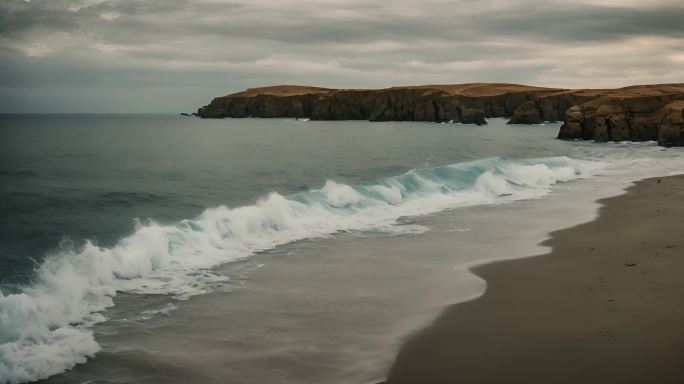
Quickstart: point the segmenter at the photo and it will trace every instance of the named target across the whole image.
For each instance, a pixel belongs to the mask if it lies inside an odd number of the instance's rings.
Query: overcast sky
[[[451,0],[406,1],[334,0],[314,1],[292,0],[177,0],[0,0],[0,112],[169,112],[192,111],[217,96],[256,86],[283,84],[301,84],[351,88],[433,83],[508,82],[561,87],[615,87],[641,83],[684,82],[684,0]]]

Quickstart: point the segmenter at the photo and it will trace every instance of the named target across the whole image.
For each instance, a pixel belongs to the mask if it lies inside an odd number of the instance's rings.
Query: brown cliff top
[[[253,97],[259,95],[286,96],[293,96],[311,94],[328,94],[343,91],[372,91],[414,89],[423,89],[427,91],[442,91],[450,94],[474,97],[493,96],[510,93],[527,92],[538,92],[548,95],[555,95],[569,93],[584,96],[606,96],[627,98],[649,96],[656,96],[684,92],[684,83],[642,85],[638,85],[612,89],[570,89],[539,87],[515,84],[497,83],[468,83],[464,84],[425,85],[415,86],[399,86],[382,89],[336,89],[310,86],[284,85],[252,88],[226,96],[228,97]]]
[[[421,86],[393,87],[389,89],[431,89],[443,91],[451,94],[475,97],[482,96],[494,96],[509,93],[536,91],[548,92],[559,91],[566,91],[563,89],[531,86],[515,84],[497,83],[468,83],[464,84],[429,85]]]
[[[333,89],[309,86],[288,85],[279,85],[275,86],[248,88],[247,90],[227,95],[233,97],[251,97],[262,94],[277,96],[293,96],[309,94],[327,93],[331,91],[337,91]]]
[[[580,95],[589,96],[608,96],[618,98],[623,98],[646,97],[656,96],[679,93],[684,93],[684,83],[673,83],[671,84],[663,84],[637,85],[612,89],[586,89],[570,90],[570,92]]]

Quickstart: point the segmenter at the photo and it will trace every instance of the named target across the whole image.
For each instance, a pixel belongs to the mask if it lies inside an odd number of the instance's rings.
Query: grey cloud
[[[401,0],[386,4],[365,0],[318,2],[298,0],[231,2],[196,0],[163,1],[141,0],[70,1],[58,0],[14,1],[0,2],[0,100],[6,101],[0,110],[22,110],[21,98],[32,94],[32,108],[59,109],[60,105],[100,111],[126,111],[132,107],[139,111],[161,108],[165,111],[186,110],[206,102],[211,96],[254,86],[277,83],[302,83],[341,87],[370,87],[425,82],[502,81],[557,86],[619,86],[626,82],[682,81],[684,77],[681,47],[684,42],[684,10],[677,0],[655,6],[603,6],[559,0],[439,1],[416,2]],[[58,94],[61,88],[63,103],[42,95]]]
[[[552,38],[561,42],[571,40],[602,40],[621,39],[629,36],[646,34],[651,35],[684,36],[684,23],[681,22],[684,10],[677,6],[645,9],[637,9],[625,7],[613,7],[582,5],[554,5],[546,4],[512,13],[484,15],[482,20],[491,26],[493,31],[500,33],[508,33],[521,34],[534,37],[539,36],[547,39]]]

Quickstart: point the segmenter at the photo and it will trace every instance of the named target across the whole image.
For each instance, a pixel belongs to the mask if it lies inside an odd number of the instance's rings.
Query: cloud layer
[[[171,112],[192,110],[213,97],[254,86],[290,83],[338,87],[381,87],[390,85],[495,81],[566,87],[613,87],[639,83],[684,82],[684,5],[681,1],[551,0],[443,0],[378,2],[367,0],[276,1],[256,0],[180,0],[174,1],[128,0],[5,0],[0,6],[0,111],[88,112]]]

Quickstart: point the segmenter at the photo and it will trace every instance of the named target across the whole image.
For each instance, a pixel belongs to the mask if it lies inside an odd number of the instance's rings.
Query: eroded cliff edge
[[[511,124],[537,124],[546,121],[564,121],[557,136],[562,139],[590,139],[598,141],[633,141],[658,140],[660,144],[669,146],[684,145],[684,83],[634,86],[616,89],[560,89],[496,83],[476,83],[470,84],[395,87],[383,89],[334,89],[287,85],[249,89],[245,91],[215,98],[207,105],[198,109],[198,115],[204,118],[283,117],[325,120],[414,121],[484,124],[487,117],[508,117]]]

